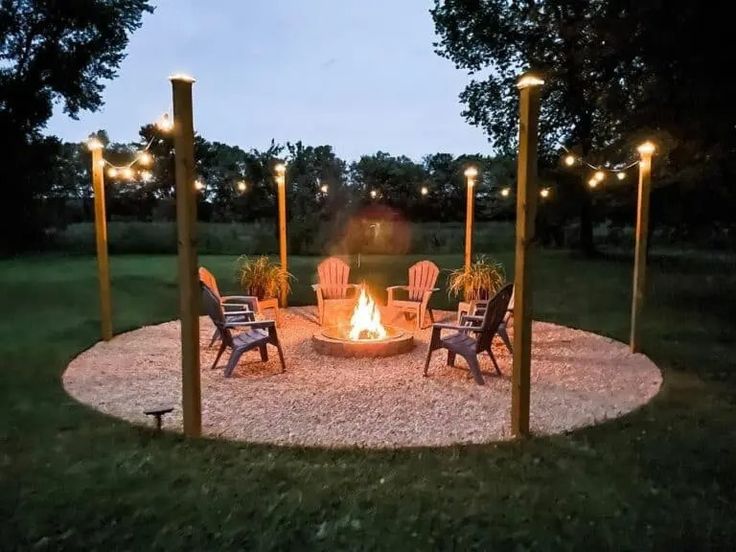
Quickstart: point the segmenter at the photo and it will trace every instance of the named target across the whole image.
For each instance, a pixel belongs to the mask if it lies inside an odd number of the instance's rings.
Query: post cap
[[[478,176],[478,171],[477,167],[473,166],[470,166],[465,169],[464,174],[467,178],[474,178]]]
[[[103,149],[104,147],[103,143],[97,138],[95,137],[91,137],[87,142],[87,148],[91,151]]]
[[[647,141],[638,146],[637,151],[642,155],[652,155],[656,148],[653,142]]]
[[[284,163],[279,163],[274,166],[274,170],[275,172],[278,176],[282,176],[284,175],[286,171],[286,167]]]
[[[176,81],[181,82],[192,83],[196,82],[194,78],[191,76],[187,74],[183,73],[177,73],[170,76],[169,75],[169,80],[173,82]]]
[[[545,81],[538,74],[531,72],[526,72],[520,76],[517,82],[517,88],[522,89],[535,86],[539,86],[544,85]]]

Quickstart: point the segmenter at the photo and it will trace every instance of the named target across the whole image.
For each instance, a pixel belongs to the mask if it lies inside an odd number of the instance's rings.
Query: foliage
[[[268,256],[263,255],[253,259],[243,255],[236,260],[236,279],[239,283],[242,290],[248,295],[256,296],[260,299],[273,298],[281,298],[282,290],[287,296],[290,292],[293,276],[278,263],[271,260]]]
[[[484,255],[480,255],[468,266],[452,270],[448,277],[447,286],[448,296],[463,297],[465,301],[478,300],[486,300],[490,298],[502,287],[506,280],[504,268],[502,264]]]
[[[0,252],[10,252],[40,241],[44,227],[39,206],[49,192],[55,159],[61,147],[58,140],[41,136],[41,130],[51,116],[55,102],[61,103],[65,112],[75,118],[81,110],[96,110],[102,103],[103,81],[114,78],[131,33],[140,27],[143,14],[153,10],[148,0],[64,2],[50,2],[43,0],[8,0],[0,3],[0,134],[3,138],[3,146],[0,150],[0,164],[3,168],[3,199],[0,203]]]

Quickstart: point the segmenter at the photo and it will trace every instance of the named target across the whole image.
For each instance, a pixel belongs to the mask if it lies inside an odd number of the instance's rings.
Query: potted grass
[[[479,255],[470,266],[456,269],[450,272],[447,283],[448,297],[461,297],[466,302],[490,299],[505,283],[505,272],[502,264],[495,261],[484,255]]]
[[[293,277],[289,272],[283,269],[279,263],[273,261],[267,256],[261,256],[253,258],[243,255],[236,260],[236,279],[245,294],[256,297],[261,301],[269,299],[279,299],[283,290],[288,295],[291,290],[291,281]]]

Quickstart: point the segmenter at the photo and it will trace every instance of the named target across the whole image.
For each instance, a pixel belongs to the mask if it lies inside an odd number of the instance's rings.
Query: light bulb
[[[592,188],[596,188],[599,182],[599,181],[594,178],[591,178],[588,182],[589,187]]]
[[[138,156],[138,161],[141,165],[146,166],[150,166],[153,160],[153,158],[150,153],[149,153],[145,151]]]
[[[320,186],[320,190],[323,194],[327,194],[329,189],[327,185],[325,184],[324,184]]]
[[[118,176],[118,172],[117,168],[113,167],[110,167],[107,172],[108,177],[112,178],[116,178]]]
[[[572,155],[566,155],[564,159],[564,163],[568,166],[572,166],[575,164],[576,160],[574,156]]]
[[[597,170],[594,174],[593,177],[597,182],[602,182],[605,178],[605,172],[601,170]]]
[[[423,186],[420,191],[421,193],[421,195],[426,196],[429,192],[428,188],[425,186]]]
[[[240,192],[245,192],[247,188],[247,185],[245,181],[242,180],[237,183],[237,187]]]
[[[121,171],[121,176],[125,179],[129,180],[133,179],[134,175],[134,172],[132,168],[128,167],[124,167]]]
[[[544,188],[540,190],[540,195],[542,198],[546,198],[549,197],[550,193],[550,192],[549,188]]]
[[[375,190],[371,190],[370,193],[371,198],[373,198],[375,199],[377,195],[377,191]]]
[[[626,179],[626,173],[622,171],[616,173],[616,178],[620,181],[622,181]]]
[[[196,179],[194,183],[194,185],[195,189],[199,191],[203,190],[205,186],[202,180],[200,179]]]
[[[503,197],[508,197],[510,194],[510,188],[506,187],[505,187],[500,192]]]

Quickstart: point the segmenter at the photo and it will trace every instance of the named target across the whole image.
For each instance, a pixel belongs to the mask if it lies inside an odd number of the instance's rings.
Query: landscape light
[[[616,173],[616,178],[620,181],[624,181],[622,180],[626,179],[626,173],[623,171],[621,171]]]
[[[109,178],[115,178],[118,176],[118,172],[117,168],[113,167],[110,167],[107,172]]]
[[[508,197],[510,194],[510,188],[506,187],[505,187],[500,192],[503,197]]]
[[[576,160],[574,156],[572,155],[566,155],[564,159],[564,163],[568,166],[572,166],[575,164]]]

